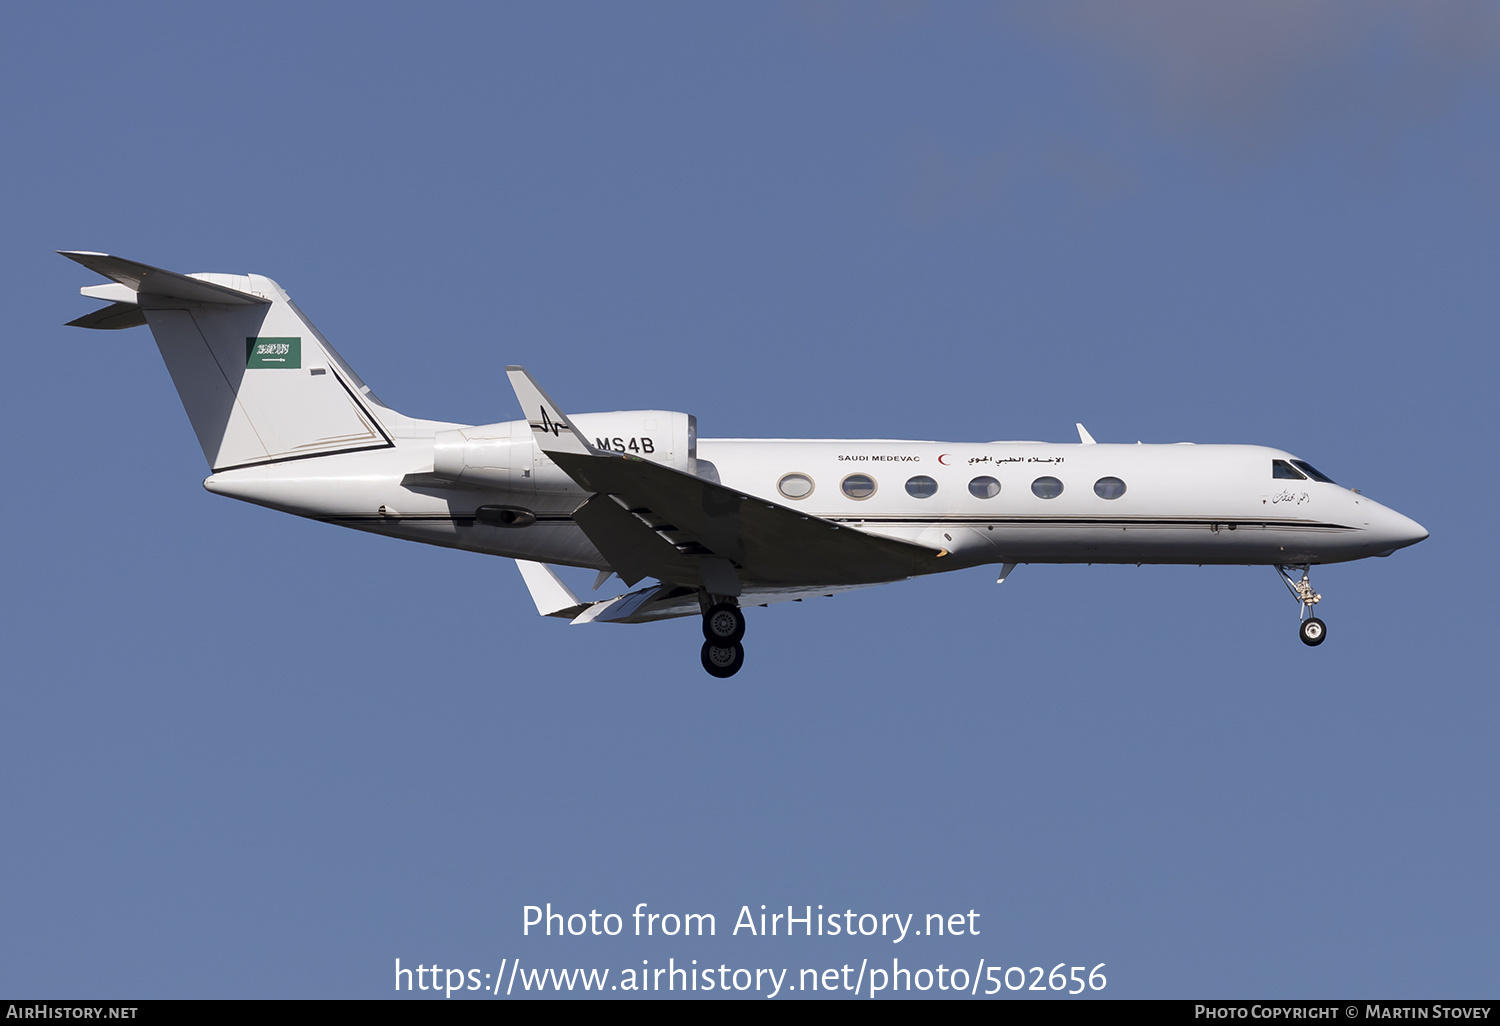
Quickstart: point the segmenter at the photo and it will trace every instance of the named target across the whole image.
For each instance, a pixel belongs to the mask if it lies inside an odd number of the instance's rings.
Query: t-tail
[[[82,294],[111,304],[68,323],[73,326],[108,330],[149,325],[212,471],[391,446],[395,443],[386,423],[392,416],[274,281],[263,276],[202,273],[183,275],[101,253],[60,251],[65,256],[110,279],[111,283],[81,288]]]

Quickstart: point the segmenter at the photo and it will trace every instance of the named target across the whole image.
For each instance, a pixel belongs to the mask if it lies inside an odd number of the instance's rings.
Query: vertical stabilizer
[[[63,253],[118,284],[85,288],[84,295],[115,300],[112,306],[72,322],[78,326],[106,328],[148,323],[211,468],[216,472],[233,468],[393,445],[372,395],[275,282],[261,275],[194,274],[181,275],[103,254]]]

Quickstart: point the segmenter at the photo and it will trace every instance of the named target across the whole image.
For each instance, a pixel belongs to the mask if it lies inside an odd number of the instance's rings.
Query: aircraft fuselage
[[[951,569],[987,563],[1154,563],[1291,565],[1333,563],[1388,553],[1428,536],[1417,523],[1349,488],[1309,478],[1272,477],[1275,463],[1287,466],[1296,458],[1281,450],[1249,445],[1058,444],[1038,442],[950,443],[888,440],[700,439],[692,460],[699,474],[713,473],[728,488],[858,529],[947,551]],[[541,562],[603,569],[609,565],[570,517],[588,495],[532,443],[524,420],[490,430],[511,437],[498,484],[458,485],[433,477],[433,447],[414,439],[392,448],[222,471],[205,480],[209,490],[303,516],[398,538]],[[483,506],[528,510],[536,519],[520,527],[485,522],[475,515]]]

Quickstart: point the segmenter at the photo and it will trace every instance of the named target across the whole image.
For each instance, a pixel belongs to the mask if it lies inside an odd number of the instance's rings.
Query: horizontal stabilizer
[[[80,294],[88,298],[98,299],[107,302],[120,302],[132,304],[136,304],[138,299],[137,293],[127,285],[112,281],[105,283],[79,288]]]
[[[106,254],[84,251],[57,251],[62,255],[140,294],[166,297],[189,301],[233,305],[268,305],[270,300],[221,285]]]
[[[68,322],[66,326],[74,326],[84,328],[115,330],[145,325],[147,321],[145,311],[133,302],[116,302]]]

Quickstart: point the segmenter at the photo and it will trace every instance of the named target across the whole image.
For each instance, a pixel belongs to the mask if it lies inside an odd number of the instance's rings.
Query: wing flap
[[[572,517],[626,585],[632,586],[647,577],[698,584],[699,574],[691,556],[683,555],[678,549],[636,516],[621,506],[607,493],[595,495],[572,513]]]

